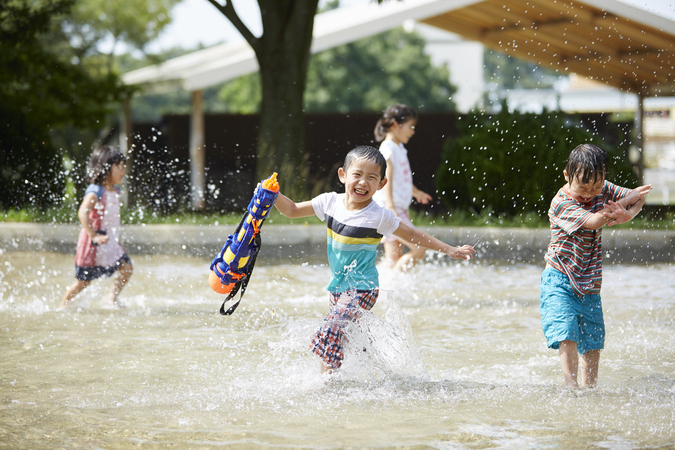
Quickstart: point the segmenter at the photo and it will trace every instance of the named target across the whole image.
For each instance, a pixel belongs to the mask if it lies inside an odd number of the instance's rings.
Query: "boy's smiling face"
[[[385,186],[387,182],[387,178],[381,179],[381,167],[374,161],[363,158],[358,158],[351,163],[346,172],[341,167],[338,171],[340,181],[345,184],[346,204],[347,209],[361,209],[365,207],[369,204],[375,192]]]
[[[597,178],[586,183],[581,182],[578,177],[572,180],[570,178],[566,170],[564,170],[564,175],[567,182],[567,188],[568,192],[573,198],[581,203],[588,203],[594,198],[601,194],[604,184],[604,178]]]

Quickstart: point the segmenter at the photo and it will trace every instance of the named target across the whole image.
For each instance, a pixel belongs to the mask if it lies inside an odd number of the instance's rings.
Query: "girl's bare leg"
[[[425,257],[426,249],[418,246],[405,244],[409,248],[409,252],[406,253],[399,258],[394,267],[396,270],[400,270],[405,271],[410,269],[422,259]]]
[[[577,380],[579,359],[579,356],[577,352],[577,344],[573,341],[566,340],[559,343],[559,352],[562,369],[566,385],[570,387],[579,387]]]
[[[426,249],[415,245],[400,242],[400,241],[384,242],[385,256],[387,260],[395,270],[407,271],[411,268],[425,256]],[[407,253],[403,254],[404,244],[409,250]]]
[[[593,387],[596,385],[598,373],[600,354],[600,350],[591,350],[580,356],[581,381],[581,385],[585,387]]]
[[[111,286],[107,296],[106,297],[107,302],[116,305],[121,306],[117,299],[118,295],[125,286],[133,273],[133,266],[127,262],[123,262],[117,271],[117,274],[112,285]]]
[[[68,288],[62,300],[60,307],[65,307],[67,303],[71,301],[74,297],[87,287],[90,283],[90,281],[75,280],[77,281]]]
[[[395,266],[397,262],[401,257],[403,253],[403,246],[400,242],[396,240],[397,241],[389,241],[384,243],[385,257],[388,263],[393,267]]]

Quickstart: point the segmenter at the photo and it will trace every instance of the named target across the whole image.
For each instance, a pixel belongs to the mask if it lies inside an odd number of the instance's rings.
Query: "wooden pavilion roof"
[[[479,41],[489,48],[539,65],[552,70],[570,72],[599,81],[628,92],[650,96],[675,96],[675,22],[613,0],[483,0],[470,2],[465,5],[420,21],[459,34],[467,39]]]

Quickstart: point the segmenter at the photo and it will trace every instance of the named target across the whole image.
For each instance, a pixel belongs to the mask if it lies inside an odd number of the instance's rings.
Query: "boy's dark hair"
[[[347,172],[350,165],[356,160],[362,158],[376,163],[380,168],[381,179],[384,179],[386,175],[386,168],[387,164],[385,159],[378,149],[371,146],[363,145],[355,148],[346,155],[343,166],[343,170]]]
[[[601,179],[605,179],[608,171],[608,154],[601,148],[592,144],[581,144],[574,149],[570,154],[567,161],[565,169],[571,182],[576,179],[584,184]]]
[[[95,149],[90,157],[88,171],[87,169],[86,181],[91,184],[101,184],[110,171],[112,166],[122,161],[126,161],[126,156],[116,147],[106,145]]]
[[[416,112],[411,108],[403,104],[395,104],[388,107],[378,121],[374,131],[374,135],[377,142],[383,141],[386,137],[387,133],[395,121],[396,123],[402,124],[411,119],[417,118]]]

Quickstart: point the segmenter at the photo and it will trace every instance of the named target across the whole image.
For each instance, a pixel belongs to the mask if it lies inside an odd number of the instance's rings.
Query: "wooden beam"
[[[575,25],[565,18],[564,20],[545,22],[541,24],[535,23],[528,27],[506,27],[502,29],[488,31],[485,37],[494,39],[503,38],[517,38],[528,39],[543,42],[566,52],[573,52],[576,54],[583,54],[584,48],[588,53],[595,52],[604,55],[616,56],[619,49],[611,46],[597,43],[589,46],[589,37],[566,31],[565,29],[561,34],[560,25]]]
[[[638,50],[642,47],[661,50],[665,50],[672,54],[675,50],[675,41],[669,35],[647,27],[643,29],[638,28],[633,25],[626,19],[611,17],[598,17],[593,20],[593,25],[613,30],[621,36],[631,40],[633,46]]]

